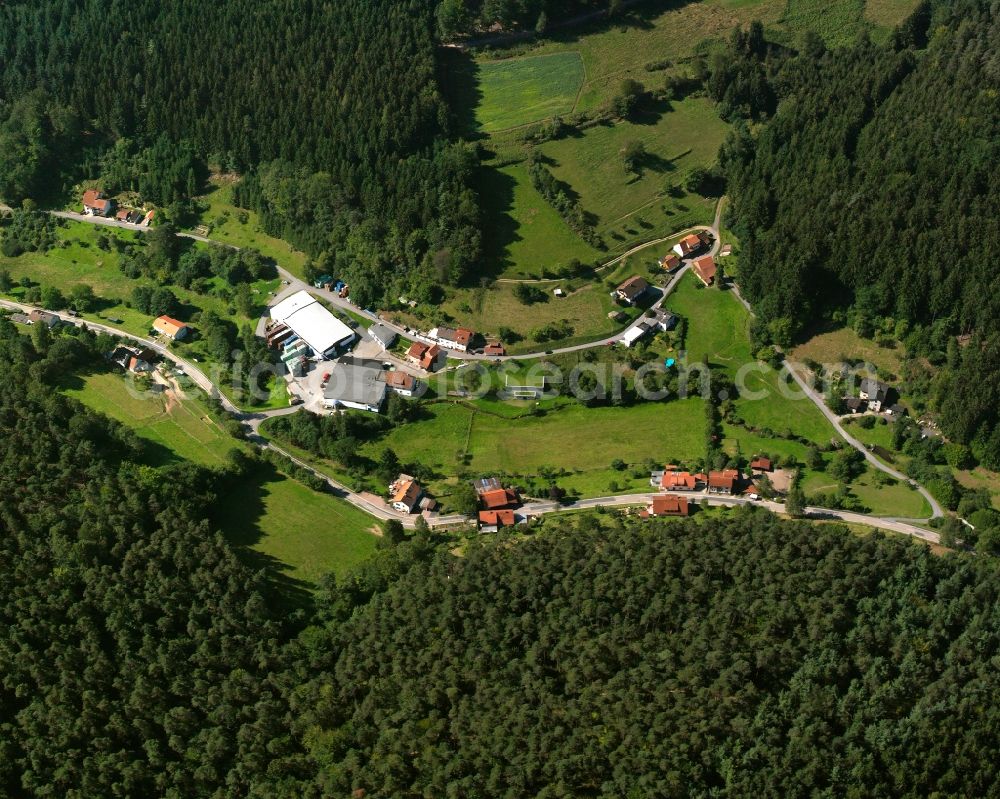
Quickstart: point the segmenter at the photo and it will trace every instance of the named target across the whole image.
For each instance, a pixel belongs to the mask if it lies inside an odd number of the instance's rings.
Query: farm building
[[[727,495],[735,494],[741,480],[741,476],[738,470],[732,469],[718,471],[710,471],[708,475],[708,493]]]
[[[104,197],[103,193],[99,190],[89,190],[84,192],[82,200],[83,206],[83,214],[91,216],[107,217],[111,215],[112,209],[112,201]]]
[[[657,517],[662,516],[688,516],[690,512],[688,498],[669,495],[658,495],[653,497],[651,502],[647,509],[640,514],[647,518],[651,516]]]
[[[326,358],[334,355],[341,349],[348,347],[355,339],[355,333],[343,322],[334,316],[330,311],[304,290],[292,295],[276,305],[270,311],[271,317],[275,322],[287,326],[319,356]]]
[[[640,276],[634,275],[618,286],[615,292],[616,297],[623,302],[632,305],[642,297],[648,291],[650,287],[647,281]]]
[[[707,287],[715,282],[718,270],[714,259],[710,254],[694,260],[693,266],[694,272]]]
[[[163,315],[154,320],[151,327],[159,334],[164,336],[172,340],[182,340],[188,336],[190,329],[186,324],[168,316]]]

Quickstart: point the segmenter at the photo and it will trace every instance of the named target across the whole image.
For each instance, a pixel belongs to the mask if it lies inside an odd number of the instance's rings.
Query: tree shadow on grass
[[[477,178],[477,185],[484,222],[482,243],[484,255],[481,272],[471,276],[471,283],[478,285],[480,278],[496,278],[514,263],[509,255],[509,247],[523,238],[518,231],[520,225],[512,215],[514,197],[515,179],[497,169],[489,167],[480,167]]]
[[[313,599],[310,584],[289,575],[290,566],[277,558],[254,548],[268,533],[259,524],[265,513],[263,498],[268,490],[268,484],[288,478],[281,474],[269,462],[256,465],[221,497],[212,510],[212,521],[222,532],[240,559],[250,568],[265,573],[268,598],[274,606],[287,611],[312,608]]]
[[[480,67],[470,54],[455,48],[439,48],[438,69],[438,81],[452,111],[453,130],[456,135],[469,140],[478,140],[486,137],[479,129],[475,114],[483,98],[479,77]]]

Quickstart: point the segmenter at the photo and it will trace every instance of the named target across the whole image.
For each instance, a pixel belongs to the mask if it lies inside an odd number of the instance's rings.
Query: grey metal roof
[[[348,402],[373,407],[381,405],[386,393],[387,387],[382,375],[381,367],[362,362],[345,361],[334,364],[330,372],[330,378],[324,391],[324,398],[329,401]]]

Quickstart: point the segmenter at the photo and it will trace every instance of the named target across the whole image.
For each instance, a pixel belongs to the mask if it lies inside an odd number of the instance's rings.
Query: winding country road
[[[208,395],[219,399],[224,409],[250,429],[248,439],[258,446],[271,449],[325,480],[334,494],[379,519],[398,519],[411,529],[417,523],[414,517],[401,514],[384,505],[380,506],[329,477],[262,436],[258,427],[266,418],[295,412],[299,408],[293,407],[256,412],[245,412],[236,407],[196,365],[178,356],[158,342],[100,323],[85,321],[87,327],[138,342],[178,365]],[[933,518],[943,515],[941,507],[926,489],[880,461],[858,440],[849,435],[822,399],[795,369],[790,367],[790,371],[806,397],[813,401],[847,443],[859,451],[876,468],[899,480],[913,484],[930,505]],[[808,508],[809,513],[823,517],[864,524],[886,530],[913,536],[936,543],[937,534],[904,521],[822,508]],[[572,504],[573,508],[616,507],[647,504],[650,494],[634,494],[585,499]],[[529,360],[553,354],[579,351],[604,346],[621,340],[622,333],[592,342],[540,352],[503,356],[499,360]],[[131,230],[148,231],[148,229],[115,220],[62,211],[53,211],[53,215],[66,219]],[[342,298],[331,295],[325,297],[332,304],[388,326],[400,335],[412,339],[413,335],[403,328],[355,306]],[[313,287],[278,265],[278,271],[286,285],[273,301],[300,290],[315,291]],[[716,255],[721,245],[719,228],[724,197],[717,204],[712,226],[691,228],[711,232],[714,239],[710,254]],[[658,309],[690,268],[690,258],[672,277],[653,307]],[[710,503],[733,504],[753,503],[780,512],[784,506],[774,503],[749,500],[741,497],[721,498],[712,496]],[[561,505],[543,502],[525,505],[525,512],[537,515],[567,509]],[[642,249],[658,245],[676,237],[677,233],[636,246],[607,263],[612,264]],[[431,526],[453,526],[467,521],[464,517],[453,515],[432,518]],[[494,357],[473,353],[449,352],[448,356],[460,360],[498,360]],[[35,310],[30,306],[0,299],[0,306],[23,312]],[[179,233],[184,237],[208,243],[219,243],[192,233]],[[80,324],[81,320],[62,313],[55,314],[71,324]],[[749,308],[745,300],[739,295],[738,300]]]

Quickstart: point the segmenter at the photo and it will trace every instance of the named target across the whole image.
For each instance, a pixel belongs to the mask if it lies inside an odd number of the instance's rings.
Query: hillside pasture
[[[579,53],[570,51],[543,55],[479,62],[475,68],[480,96],[475,112],[475,118],[479,129],[485,132],[492,132],[547,119],[572,112],[585,76],[584,63]]]

